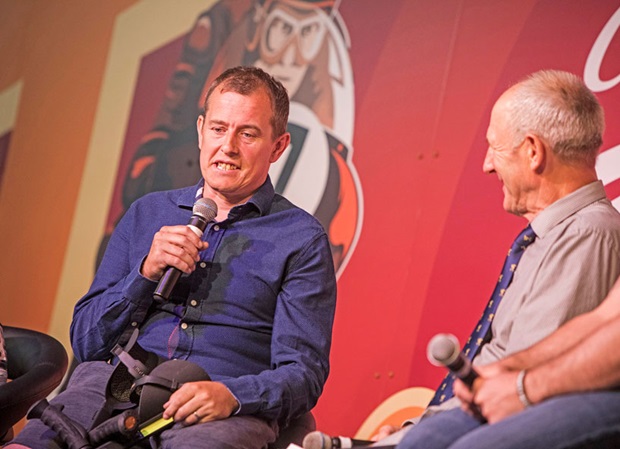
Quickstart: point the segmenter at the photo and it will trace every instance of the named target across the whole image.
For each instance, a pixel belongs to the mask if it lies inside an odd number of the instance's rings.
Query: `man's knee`
[[[265,421],[259,418],[251,416],[235,416],[226,419],[185,427],[178,424],[156,437],[157,446],[163,449],[185,447],[216,449],[254,449],[264,447],[275,441],[277,434],[277,425]]]

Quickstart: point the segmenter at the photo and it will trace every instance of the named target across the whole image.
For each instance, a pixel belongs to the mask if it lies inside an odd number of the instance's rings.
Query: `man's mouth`
[[[218,163],[216,163],[216,167],[220,170],[227,171],[236,170],[240,169],[236,166],[231,164],[220,162]]]

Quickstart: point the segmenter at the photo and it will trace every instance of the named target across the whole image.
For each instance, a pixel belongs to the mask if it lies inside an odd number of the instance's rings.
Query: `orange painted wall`
[[[0,301],[0,321],[15,326],[22,326],[44,331],[48,329],[91,132],[114,22],[118,13],[133,4],[135,0],[103,2],[71,0],[61,2],[0,0],[0,92],[20,80],[23,84],[21,96],[5,172],[0,188],[0,283],[2,290]],[[26,272],[30,273],[26,281],[20,276]]]

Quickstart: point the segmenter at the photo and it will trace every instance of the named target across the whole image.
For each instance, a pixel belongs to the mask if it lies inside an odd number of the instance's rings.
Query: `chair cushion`
[[[13,327],[3,326],[7,355],[8,378],[12,381],[0,386],[0,437],[6,433],[12,426],[25,416],[29,408],[36,402],[44,398],[56,388],[60,383],[66,370],[68,362],[67,354],[62,344],[52,337],[36,331]]]

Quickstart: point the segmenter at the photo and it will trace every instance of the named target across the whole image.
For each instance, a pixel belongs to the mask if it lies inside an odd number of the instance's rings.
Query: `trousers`
[[[151,438],[150,444],[152,448],[170,449],[183,447],[217,449],[262,449],[275,440],[278,432],[278,425],[253,416],[233,416],[223,420],[209,422],[185,427],[177,423],[171,428]],[[105,388],[114,367],[104,362],[84,362],[77,366],[72,375],[67,389],[51,400],[50,404],[64,406],[63,413],[86,428],[90,427],[98,410],[102,407],[105,401]],[[30,421],[11,443],[16,443],[35,449],[60,449],[64,447],[56,434],[37,418]]]
[[[620,391],[601,391],[560,396],[531,407],[519,413],[494,424],[484,424],[460,409],[448,410],[422,420],[406,434],[398,445],[397,449],[544,449],[584,449],[588,448],[607,449],[620,447]]]

